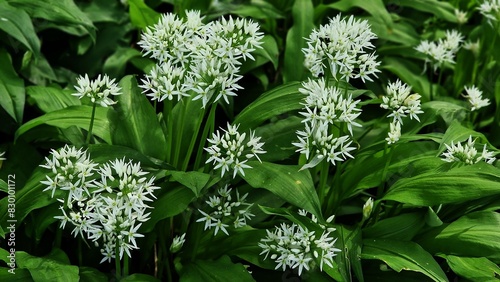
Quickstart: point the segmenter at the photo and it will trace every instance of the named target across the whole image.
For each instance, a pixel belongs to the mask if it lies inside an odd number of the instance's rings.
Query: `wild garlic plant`
[[[443,161],[450,162],[463,163],[469,165],[477,163],[481,161],[491,164],[496,161],[495,152],[487,150],[486,146],[488,145],[484,144],[481,152],[476,149],[476,140],[473,140],[471,135],[463,145],[462,142],[458,142],[454,143],[452,140],[451,144],[445,144],[447,150],[442,153],[443,158],[442,159]]]
[[[117,159],[101,165],[94,163],[86,152],[71,146],[66,145],[58,150],[52,150],[50,158],[46,156],[46,163],[40,166],[51,171],[53,177],[46,176],[47,180],[40,182],[48,187],[43,190],[51,192],[51,197],[57,196],[61,204],[60,208],[62,215],[54,216],[61,221],[60,225],[63,230],[68,223],[73,227],[72,233],[75,237],[79,235],[82,240],[91,240],[100,251],[103,256],[101,263],[115,259],[117,270],[117,275],[121,276],[121,261],[124,260],[124,275],[128,274],[128,260],[131,256],[131,251],[138,248],[136,238],[144,237],[138,230],[142,224],[148,220],[150,215],[148,211],[151,207],[146,204],[156,198],[153,192],[160,187],[154,186],[154,177],[147,178],[139,163]]]

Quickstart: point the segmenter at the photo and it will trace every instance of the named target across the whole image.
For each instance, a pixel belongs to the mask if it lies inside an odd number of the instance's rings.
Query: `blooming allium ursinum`
[[[483,16],[487,19],[489,24],[493,25],[493,22],[498,22],[500,19],[500,0],[494,0],[488,1],[486,0],[477,8]]]
[[[154,176],[148,179],[145,175],[148,173],[141,170],[140,163],[126,162],[125,159],[116,159],[100,167],[99,173],[101,178],[96,181],[97,190],[94,191],[94,215],[98,220],[98,225],[89,231],[88,238],[97,243],[98,239],[102,239],[103,245],[100,252],[105,256],[101,262],[119,257],[121,260],[125,252],[131,258],[130,250],[137,249],[136,238],[145,236],[137,232],[143,222],[148,221],[150,213],[146,210],[152,208],[146,204],[156,198],[152,192],[160,187],[154,186]],[[119,254],[114,250],[118,244]]]
[[[373,49],[374,45],[370,41],[377,38],[376,34],[371,31],[370,26],[366,20],[360,20],[351,15],[349,18],[342,18],[340,14],[330,20],[329,24],[321,25],[318,30],[314,29],[307,40],[308,47],[302,50],[305,55],[304,65],[316,78],[325,73],[325,66],[330,69],[331,73],[336,80],[345,79],[345,80],[361,78],[364,82],[365,80],[372,81],[371,75],[376,76],[380,62],[376,61],[377,57],[374,53],[367,53],[367,50]]]
[[[486,144],[485,144],[481,153],[475,148],[475,140],[472,140],[472,136],[469,136],[467,142],[462,145],[462,143],[458,142],[456,144],[452,141],[451,145],[445,144],[447,151],[442,154],[443,158],[443,161],[450,162],[461,162],[467,164],[474,164],[483,161],[491,165],[496,159],[494,156],[495,153],[486,149]]]
[[[219,101],[222,97],[229,104],[229,96],[236,96],[236,90],[243,88],[236,83],[243,77],[238,74],[241,60],[254,59],[251,54],[256,48],[260,48],[261,40],[263,36],[259,29],[259,25],[251,20],[236,18],[222,19],[204,24],[199,11],[188,11],[184,20],[173,14],[163,15],[159,22],[151,28],[146,29],[139,44],[144,51],[144,55],[158,60],[160,65],[169,62],[169,67],[182,75],[174,75],[171,82],[166,82],[172,78],[168,75],[155,76],[154,70],[143,82],[144,93],[158,100],[163,100],[165,94],[160,94],[158,90],[152,89],[157,85],[168,85],[167,90],[178,91],[178,99],[190,92],[194,93],[193,100],[201,99],[204,108],[208,103]],[[154,80],[163,80],[158,82]]]
[[[95,80],[90,80],[87,74],[85,74],[85,77],[81,76],[77,79],[77,86],[74,87],[78,92],[71,95],[78,97],[80,99],[84,97],[88,97],[92,103],[96,103],[101,105],[103,107],[107,107],[116,104],[116,101],[113,101],[110,97],[110,95],[116,96],[117,95],[121,95],[121,88],[115,83],[115,79],[111,79],[106,75],[102,76],[102,78],[100,74]]]
[[[298,142],[292,144],[298,148],[297,152],[304,154],[307,160],[312,159],[309,163],[303,166],[302,169],[313,167],[324,159],[330,162],[334,165],[336,161],[344,161],[348,158],[354,158],[349,152],[356,148],[351,146],[352,126],[362,126],[354,120],[361,114],[361,109],[357,107],[359,100],[354,100],[350,94],[348,96],[343,94],[345,91],[332,86],[327,87],[323,78],[318,80],[311,80],[304,82],[302,86],[299,90],[302,94],[307,95],[303,104],[305,111],[299,113],[305,117],[303,121],[305,127],[305,131],[297,131]],[[343,128],[345,123],[350,134],[335,136],[332,132],[333,127]]]
[[[204,229],[205,230],[214,228],[214,237],[219,231],[219,230],[228,235],[227,227],[232,226],[236,229],[247,225],[247,220],[250,220],[254,215],[250,212],[250,208],[254,204],[246,203],[246,198],[249,194],[246,194],[240,197],[238,192],[235,188],[235,193],[232,193],[232,189],[227,184],[225,187],[218,189],[217,194],[210,196],[206,202],[210,208],[205,210],[198,209],[202,216],[195,222],[205,222]]]
[[[139,86],[147,96],[151,97],[150,100],[161,102],[166,99],[173,100],[175,96],[178,102],[183,96],[189,96],[187,89],[184,83],[185,72],[183,68],[173,65],[168,61],[159,64],[155,65],[145,79],[141,79],[143,84]]]
[[[467,12],[462,11],[458,9],[456,9],[454,10],[457,21],[459,25],[465,24],[466,23],[468,19],[467,14]]]
[[[398,79],[393,83],[389,83],[387,87],[387,95],[382,97],[383,101],[380,106],[385,109],[389,109],[393,112],[387,116],[393,118],[390,124],[390,130],[386,141],[390,144],[396,143],[401,135],[401,126],[403,123],[403,118],[408,116],[412,119],[420,121],[418,114],[424,113],[421,109],[420,94],[411,94],[411,87]]]
[[[463,95],[464,97],[468,99],[468,100],[471,105],[471,111],[474,111],[487,106],[490,104],[490,100],[487,98],[483,99],[482,95],[482,91],[477,88],[477,87],[473,85],[469,89],[466,85],[465,90],[467,94],[468,95]]]
[[[172,253],[176,253],[181,249],[185,242],[185,239],[186,233],[184,233],[180,236],[178,236],[174,237],[170,247],[170,252]]]
[[[283,223],[275,228],[273,232],[266,230],[267,236],[260,241],[259,245],[263,250],[259,255],[265,255],[266,260],[268,256],[277,263],[275,270],[281,268],[284,272],[288,266],[290,269],[298,269],[299,276],[304,269],[309,270],[318,265],[321,272],[324,264],[333,267],[334,258],[341,250],[335,247],[336,238],[332,237],[331,233],[335,231],[335,228],[328,228],[318,224],[322,229],[321,233],[314,231],[309,231],[307,228],[295,223],[289,224]],[[330,217],[328,223],[334,218]]]
[[[260,161],[258,154],[263,154],[267,152],[262,149],[264,142],[260,142],[261,137],[256,137],[254,131],[250,130],[248,137],[246,133],[240,134],[238,130],[239,125],[231,125],[228,123],[227,131],[222,129],[223,133],[218,130],[217,132],[212,134],[212,139],[207,139],[211,146],[204,148],[210,155],[206,162],[207,163],[211,162],[215,165],[214,169],[221,169],[221,177],[224,176],[225,172],[233,171],[233,179],[239,173],[244,176],[244,168],[252,168],[245,163],[252,158],[255,157]]]
[[[440,39],[435,42],[424,40],[414,49],[426,55],[426,62],[431,62],[434,68],[434,71],[436,71],[438,67],[442,67],[444,63],[455,64],[454,58],[460,47],[461,42],[463,42],[463,36],[458,31],[454,30],[446,30],[444,39]]]

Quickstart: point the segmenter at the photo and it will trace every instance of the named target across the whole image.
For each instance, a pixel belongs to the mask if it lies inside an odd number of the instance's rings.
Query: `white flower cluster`
[[[477,8],[480,12],[488,21],[491,24],[500,20],[500,0],[493,0],[489,1],[485,1]]]
[[[305,131],[297,131],[298,142],[292,144],[300,149],[296,149],[309,160],[312,156],[312,161],[303,166],[302,169],[313,167],[326,158],[326,160],[334,165],[336,161],[344,161],[348,158],[354,158],[349,152],[356,148],[351,146],[352,126],[362,126],[354,121],[361,113],[361,109],[357,107],[359,100],[354,100],[351,95],[342,95],[343,91],[335,87],[327,87],[323,78],[318,80],[309,80],[303,83],[299,90],[302,94],[307,95],[303,104],[305,111],[300,113],[306,118],[302,121],[305,125]],[[337,126],[343,127],[345,123],[350,134],[336,137],[332,132],[332,127]]]
[[[248,138],[246,133],[240,134],[238,130],[239,125],[230,125],[228,122],[227,130],[222,129],[223,133],[222,136],[219,130],[212,134],[212,139],[207,139],[211,146],[204,148],[210,155],[206,162],[207,163],[213,162],[215,170],[221,168],[221,177],[223,177],[226,171],[233,170],[233,177],[234,179],[239,171],[244,177],[244,169],[252,167],[246,164],[246,162],[255,156],[260,161],[261,161],[258,155],[266,153],[262,148],[265,142],[260,142],[261,137],[256,137],[254,131],[250,130]]]
[[[336,17],[330,19],[329,23],[325,25],[321,25],[318,30],[314,29],[307,40],[308,47],[302,50],[305,55],[305,66],[316,78],[325,73],[325,58],[326,60],[326,67],[330,69],[331,73],[335,79],[345,79],[345,80],[361,78],[364,82],[365,80],[372,81],[371,75],[376,76],[380,62],[376,61],[377,57],[374,52],[369,54],[367,50],[373,49],[374,45],[370,41],[378,37],[371,31],[370,26],[366,20],[360,20],[351,15],[349,18],[342,18],[339,13]]]
[[[185,242],[185,239],[186,233],[184,233],[180,236],[175,236],[172,241],[170,248],[170,252],[172,253],[176,253],[181,249]]]
[[[472,140],[472,136],[469,136],[467,142],[463,145],[458,141],[455,145],[453,141],[452,141],[451,145],[445,144],[447,151],[442,154],[443,158],[443,161],[450,162],[460,162],[468,164],[474,164],[483,161],[491,165],[496,159],[494,156],[495,153],[486,149],[486,144],[485,144],[481,153],[475,148],[475,140]]]
[[[108,107],[117,103],[111,99],[110,95],[116,96],[117,95],[121,95],[121,88],[115,83],[115,79],[111,79],[106,75],[102,76],[102,78],[100,74],[95,80],[90,80],[87,74],[85,74],[85,77],[81,76],[77,79],[77,86],[74,87],[78,92],[71,95],[78,97],[80,100],[84,97],[88,97],[92,103],[96,103],[101,105],[103,107]]]
[[[250,209],[253,204],[246,203],[247,194],[240,196],[237,190],[235,190],[236,197],[233,200],[232,189],[227,184],[222,188],[218,189],[217,194],[210,197],[206,202],[209,206],[211,210],[207,212],[199,209],[199,211],[203,217],[199,218],[196,222],[205,222],[204,230],[215,228],[214,231],[214,237],[220,231],[224,232],[227,236],[229,234],[226,228],[231,224],[235,229],[243,227],[247,225],[247,220],[250,220],[254,216],[250,211]]]
[[[468,100],[471,105],[471,111],[474,111],[487,106],[490,104],[490,100],[487,98],[483,99],[482,95],[482,91],[477,88],[477,87],[473,85],[473,86],[469,87],[465,87],[465,92],[466,90],[467,95],[463,95],[464,97],[468,99]]]
[[[398,78],[395,83],[389,83],[387,87],[387,95],[382,97],[383,101],[380,106],[385,109],[389,109],[393,112],[387,116],[393,118],[390,124],[390,130],[386,141],[390,144],[396,143],[401,135],[401,126],[403,123],[403,118],[408,116],[412,119],[420,121],[418,115],[422,113],[421,107],[420,94],[411,94],[411,87],[405,83],[401,82]]]
[[[192,92],[196,95],[193,100],[201,99],[204,107],[209,103],[216,103],[221,97],[229,104],[229,96],[236,96],[236,90],[243,88],[236,83],[243,77],[238,74],[241,60],[254,59],[251,53],[260,46],[263,36],[259,29],[259,25],[251,20],[236,18],[222,19],[204,24],[199,11],[186,11],[186,18],[181,18],[174,14],[164,14],[158,23],[144,32],[138,44],[144,51],[144,55],[158,60],[159,64],[146,78],[141,86],[151,99],[162,101],[166,99],[172,100],[175,95],[178,100]]]
[[[335,231],[335,228],[328,228],[323,225],[319,225],[323,230],[320,236],[316,231],[309,231],[307,228],[295,223],[289,224],[283,223],[279,226],[276,226],[274,232],[266,230],[267,236],[260,241],[259,245],[263,250],[260,255],[265,254],[265,260],[268,256],[277,263],[276,269],[282,268],[283,272],[288,267],[292,269],[298,269],[299,276],[304,269],[309,270],[319,264],[321,272],[324,264],[333,267],[333,262],[334,258],[341,250],[335,247],[335,243],[337,239],[332,237],[331,233]],[[333,220],[332,216],[327,222]],[[317,222],[313,216],[313,222]],[[301,216],[306,214],[302,211]]]
[[[153,185],[154,177],[147,179],[139,164],[117,159],[99,167],[90,159],[86,152],[67,145],[59,150],[53,150],[51,154],[52,158],[46,158],[47,163],[41,166],[52,171],[55,176],[51,178],[47,175],[47,181],[42,181],[47,187],[44,191],[51,190],[53,198],[56,188],[66,192],[63,199],[57,200],[65,204],[60,207],[62,215],[54,217],[60,220],[63,229],[69,221],[74,227],[72,233],[75,237],[79,235],[95,242],[96,246],[100,245],[97,241],[101,239],[102,243],[101,253],[105,256],[100,263],[117,257],[122,258],[124,253],[131,257],[130,250],[138,249],[135,238],[144,236],[137,232],[143,222],[148,221],[150,213],[145,212],[150,208],[146,203],[154,199],[153,191],[160,188]],[[94,174],[101,176],[95,179]],[[120,251],[116,255],[116,247]]]
[[[454,10],[455,14],[458,24],[464,24],[468,21],[467,12],[462,11],[458,9],[456,9]]]
[[[440,39],[436,42],[425,40],[420,43],[415,49],[423,54],[427,55],[426,62],[430,61],[434,68],[434,71],[436,71],[438,67],[442,67],[444,63],[455,64],[454,58],[460,47],[460,45],[463,41],[463,37],[459,31],[453,30],[446,30],[444,39]]]

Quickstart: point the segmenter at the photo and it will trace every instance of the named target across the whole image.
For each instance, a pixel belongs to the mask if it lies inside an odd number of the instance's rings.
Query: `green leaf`
[[[58,262],[51,259],[35,257],[30,255],[25,252],[19,251],[21,252],[16,252],[16,262],[19,268],[24,268],[29,270],[35,282],[56,281],[64,282],[71,281],[79,281],[79,270],[77,266],[71,265],[62,264]]]
[[[142,167],[161,168],[167,168],[168,164],[164,163],[163,161],[150,157],[146,156],[135,150],[131,148],[126,147],[117,145],[99,144],[92,144],[88,146],[88,151],[92,158],[92,160],[98,163],[104,163],[112,160],[125,158],[140,162]]]
[[[22,79],[18,77],[12,65],[10,56],[5,49],[0,49],[0,61],[2,62],[0,65],[0,105],[18,124],[22,123],[25,100],[25,96],[24,83]],[[0,2],[0,11],[3,3]],[[2,22],[0,18],[0,23]]]
[[[27,282],[34,281],[30,273],[27,269],[20,269],[18,268],[13,270],[10,268],[0,267],[0,281],[19,282]],[[13,271],[13,273],[12,273],[8,271]]]
[[[384,2],[381,0],[372,0],[368,1],[360,0],[342,0],[332,4],[324,5],[324,7],[321,5],[316,9],[321,10],[327,8],[335,9],[344,12],[346,12],[355,7],[361,8],[373,16],[374,21],[382,21],[386,26],[391,27],[392,25],[392,18],[388,11],[386,10]]]
[[[172,171],[170,172],[172,179],[176,181],[190,189],[191,189],[197,198],[199,197],[202,190],[209,183],[210,179],[210,175],[201,172],[195,171],[184,172],[180,171]]]
[[[146,233],[152,231],[157,222],[163,219],[171,217],[181,213],[181,212],[185,211],[188,206],[195,197],[192,191],[184,187],[178,187],[171,189],[153,202],[149,205],[153,207],[149,221],[144,222],[140,229],[141,231]]]
[[[468,214],[451,223],[430,230],[416,239],[419,244],[431,253],[443,253],[449,255],[453,255],[467,257],[484,257],[492,260],[496,262],[500,262],[500,214],[492,211],[481,211]]]
[[[166,157],[167,144],[154,110],[146,96],[141,93],[136,80],[133,76],[126,76],[119,83],[122,89],[122,94],[116,97],[117,102],[116,109],[117,113],[116,128],[112,136],[113,144],[121,145],[133,148],[145,155],[157,158],[162,160]]]
[[[454,12],[455,7],[450,3],[445,1],[429,0],[399,0],[398,5],[403,7],[407,7],[424,12],[432,13],[439,18],[449,21],[449,22],[456,23],[457,19]]]
[[[40,56],[40,42],[37,36],[32,23],[29,15],[24,10],[11,6],[7,1],[2,1],[0,4],[0,29],[4,31],[24,45],[27,49],[33,53],[38,57]],[[11,43],[12,47],[17,51],[17,47],[12,41]],[[2,59],[3,62],[8,62],[6,61]]]
[[[500,267],[488,259],[483,257],[461,257],[450,255],[439,255],[444,258],[445,258],[448,264],[453,271],[458,275],[468,280],[473,281],[497,281],[496,277],[500,276]]]
[[[31,17],[44,19],[50,22],[51,26],[73,34],[76,33],[80,35],[88,34],[95,40],[95,28],[92,22],[85,13],[80,10],[73,0],[45,0],[41,1],[23,0],[9,0],[8,2],[12,5],[20,8],[29,13]]]
[[[125,69],[128,62],[133,58],[142,57],[141,53],[136,49],[128,47],[122,47],[118,46],[115,52],[105,60],[103,68],[103,72],[114,78],[121,77],[125,73]]]
[[[448,171],[434,171],[422,174],[409,178],[403,178],[396,182],[389,190],[383,198],[385,200],[392,200],[404,203],[421,206],[429,206],[450,203],[456,203],[500,194],[498,187],[500,180],[500,169],[485,163],[479,163],[477,164],[468,166],[453,168]]]
[[[72,106],[77,106],[81,105],[80,100],[76,97],[71,95],[75,91],[65,90],[53,87],[35,86],[27,86],[26,89],[26,93],[30,98],[34,100],[35,104],[45,113],[51,112],[63,109]]]
[[[257,48],[254,52],[255,55],[263,57],[269,60],[273,65],[275,70],[277,70],[279,63],[279,52],[278,47],[276,41],[273,37],[269,35],[265,35],[263,39],[262,38],[262,43],[261,48]]]
[[[429,93],[429,82],[427,78],[423,73],[423,65],[420,66],[412,62],[412,61],[401,58],[391,57],[387,56],[382,59],[382,64],[380,68],[387,70],[393,73],[399,77],[402,81],[412,86],[412,91],[417,92],[428,100],[430,96]]]
[[[408,241],[412,239],[420,230],[425,224],[425,218],[423,213],[419,212],[412,213],[407,213],[392,217],[379,221],[372,226],[363,229],[363,238],[372,238],[389,239],[403,241]]]
[[[314,187],[312,179],[308,171],[299,171],[300,166],[288,166],[264,162],[260,163],[256,161],[247,162],[253,168],[245,170],[244,180],[254,188],[264,188],[297,207],[302,208],[310,212],[319,218],[322,218],[319,200]]]
[[[363,259],[375,259],[384,261],[387,265],[397,272],[401,272],[401,270],[406,270],[418,272],[425,274],[428,277],[435,281],[448,281],[447,277],[434,258],[419,245],[410,241],[403,242],[394,240],[374,239],[366,239],[363,241],[364,245],[361,257]]]
[[[124,277],[118,281],[126,281],[135,282],[139,281],[144,282],[159,282],[160,280],[150,275],[138,273]]]
[[[294,23],[288,32],[286,38],[286,44],[284,56],[283,81],[286,82],[302,80],[305,74],[305,68],[303,65],[304,55],[301,49],[307,47],[307,43],[303,38],[308,38],[314,27],[313,20],[314,15],[313,4],[311,0],[295,0],[292,9],[292,16]]]
[[[444,101],[431,101],[422,104],[422,109],[424,112],[424,116],[421,123],[425,123],[429,124],[435,121],[437,116],[440,116],[444,120],[447,125],[449,125],[455,121],[462,121],[465,119],[467,110],[462,106],[452,103]]]
[[[237,280],[242,282],[251,281],[255,281],[245,267],[241,263],[232,263],[228,256],[223,256],[216,261],[200,260],[194,261],[184,266],[183,267],[180,277],[180,282],[189,282],[191,281],[196,282],[201,281],[208,282],[231,281]]]
[[[145,4],[143,0],[129,0],[128,3],[130,8],[129,11],[131,21],[134,26],[143,29],[147,27],[147,26],[151,26],[157,23],[160,18],[160,14],[156,12]]]
[[[487,142],[487,138],[483,134],[462,126],[460,122],[454,120],[448,128],[445,133],[443,137],[438,151],[440,153],[446,150],[446,145],[451,145],[452,141],[455,145],[458,142],[468,141],[469,136],[475,137],[479,137],[483,142]]]
[[[108,277],[103,273],[99,271],[96,269],[89,267],[80,267],[79,271],[80,281],[81,282],[105,282],[109,281]]]
[[[61,128],[67,128],[74,126],[87,130],[89,128],[92,110],[92,106],[80,105],[82,106],[72,106],[59,110],[47,113],[24,124],[15,132],[15,139],[17,139],[28,131],[40,125],[45,124]],[[112,108],[105,108],[97,106],[96,108],[93,131],[93,134],[104,140],[107,143],[111,143],[112,124],[110,122],[110,118],[112,121],[116,113]]]
[[[282,85],[266,92],[249,105],[243,109],[233,122],[233,124],[240,124],[240,130],[245,131],[245,130],[254,128],[272,117],[291,111],[300,109],[304,106],[300,104],[305,96],[298,91],[301,84],[297,82],[293,82]]]
[[[248,4],[242,4],[231,10],[231,13],[238,15],[242,17],[250,17],[254,19],[266,20],[267,19],[276,19],[283,18],[283,12],[274,7],[272,4],[264,0],[253,0]]]
[[[297,148],[291,144],[292,140],[297,140],[296,131],[299,130],[303,130],[304,126],[301,118],[292,115],[291,117],[266,124],[255,129],[256,136],[260,136],[265,142],[264,146],[267,153],[260,156],[261,160],[271,162],[287,159],[294,154]]]

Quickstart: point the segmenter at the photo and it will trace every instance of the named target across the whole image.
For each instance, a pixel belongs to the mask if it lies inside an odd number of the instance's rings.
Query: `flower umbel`
[[[447,30],[445,33],[445,37],[435,42],[430,41],[426,40],[422,41],[415,49],[420,52],[427,55],[426,62],[430,61],[435,71],[446,63],[455,64],[454,58],[455,54],[459,51],[460,45],[463,41],[463,36],[458,31],[454,30]]]
[[[302,50],[305,55],[304,65],[316,78],[325,73],[325,65],[328,68],[335,79],[345,79],[345,80],[361,78],[364,83],[365,79],[372,82],[371,76],[376,76],[380,62],[378,62],[375,53],[367,53],[367,50],[373,49],[374,45],[370,41],[378,37],[371,30],[367,20],[360,20],[351,15],[349,18],[342,18],[340,14],[330,20],[327,25],[321,25],[318,30],[314,29],[307,40],[308,47]]]
[[[121,94],[121,89],[115,82],[114,84],[114,79],[110,79],[107,75],[102,76],[102,78],[100,74],[95,80],[90,80],[87,74],[85,74],[85,77],[81,76],[77,79],[77,86],[74,88],[79,92],[72,94],[80,99],[84,97],[88,97],[92,103],[96,103],[102,105],[100,106],[107,107],[117,103],[111,99],[110,95],[116,96]]]
[[[487,98],[483,99],[482,95],[482,91],[477,88],[477,87],[473,85],[474,86],[468,87],[466,85],[465,90],[467,94],[468,95],[461,95],[468,99],[469,102],[471,106],[471,111],[474,111],[487,106],[490,104],[490,100]]]
[[[500,19],[500,0],[494,0],[488,1],[489,0],[485,1],[477,8],[480,12],[487,20],[490,25],[493,25],[494,22],[498,22]]]
[[[475,147],[475,140],[472,140],[472,136],[469,136],[468,141],[464,144],[459,142],[455,143],[452,141],[451,145],[445,144],[447,151],[442,154],[443,158],[443,161],[450,162],[461,162],[467,164],[474,164],[483,161],[489,164],[491,164],[497,159],[494,157],[495,153],[486,149],[486,144],[484,145],[481,154]]]
[[[254,157],[256,157],[260,162],[259,154],[263,154],[267,152],[262,149],[264,142],[260,142],[261,137],[256,137],[254,131],[250,130],[248,137],[246,133],[240,134],[238,130],[239,125],[230,125],[228,122],[227,130],[222,130],[223,132],[218,131],[212,135],[212,139],[208,139],[208,142],[212,145],[204,149],[208,152],[210,156],[205,163],[211,162],[215,165],[214,169],[221,169],[221,178],[226,172],[233,171],[233,179],[239,173],[244,176],[244,169],[252,167],[246,164],[246,162]]]
[[[204,230],[214,228],[214,237],[220,230],[227,235],[229,234],[226,228],[232,225],[235,229],[243,227],[247,225],[247,220],[250,220],[254,215],[249,211],[253,204],[246,203],[246,198],[249,194],[246,194],[240,197],[239,193],[235,188],[235,193],[232,193],[232,189],[227,184],[225,187],[218,189],[217,194],[213,195],[206,202],[210,208],[204,211],[200,209],[199,210],[202,216],[196,222],[205,222]]]

